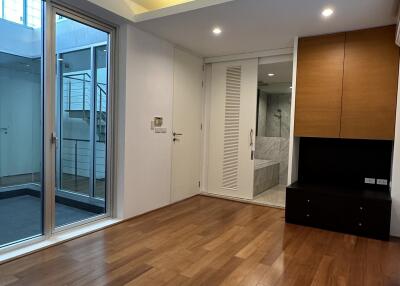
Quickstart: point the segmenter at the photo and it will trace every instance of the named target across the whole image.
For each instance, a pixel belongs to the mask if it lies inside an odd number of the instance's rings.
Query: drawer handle
[[[310,201],[311,200],[307,199],[307,203],[310,203]]]
[[[363,211],[364,209],[364,207],[360,206],[360,211]]]
[[[358,224],[359,227],[362,227],[362,223],[360,221]]]
[[[310,214],[306,214],[306,217],[310,217]]]

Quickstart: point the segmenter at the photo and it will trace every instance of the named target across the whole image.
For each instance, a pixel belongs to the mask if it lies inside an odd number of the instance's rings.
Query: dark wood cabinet
[[[384,240],[388,240],[390,233],[391,205],[391,199],[389,191],[381,190],[369,190],[358,187],[346,187],[295,183],[287,187],[286,200],[286,222],[321,228],[329,230],[341,232]]]

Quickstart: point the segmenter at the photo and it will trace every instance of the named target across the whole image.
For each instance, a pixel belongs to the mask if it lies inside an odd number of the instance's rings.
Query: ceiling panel
[[[320,0],[237,0],[200,9],[137,23],[140,28],[203,56],[208,57],[292,47],[294,37],[329,33],[366,28],[391,24],[395,23],[397,7],[397,0],[332,0],[328,1]],[[330,19],[322,19],[321,10],[329,4],[336,11]],[[221,35],[217,37],[212,34],[211,29],[216,26],[221,27],[222,31]]]

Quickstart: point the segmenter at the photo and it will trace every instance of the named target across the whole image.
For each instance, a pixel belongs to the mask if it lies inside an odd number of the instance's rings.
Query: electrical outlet
[[[375,184],[376,182],[375,178],[365,178],[365,181],[364,179],[365,184]]]
[[[388,184],[388,180],[384,179],[377,179],[377,184],[380,185],[387,186]]]

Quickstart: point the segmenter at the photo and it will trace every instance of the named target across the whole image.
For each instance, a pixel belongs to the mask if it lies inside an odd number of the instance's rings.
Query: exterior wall
[[[25,71],[16,69],[11,69],[0,67],[0,128],[8,128],[8,135],[2,134],[1,138],[3,142],[0,142],[1,154],[5,154],[5,158],[0,158],[0,176],[7,176],[25,174],[39,172],[40,168],[41,132],[41,105],[40,82],[40,74]]]

